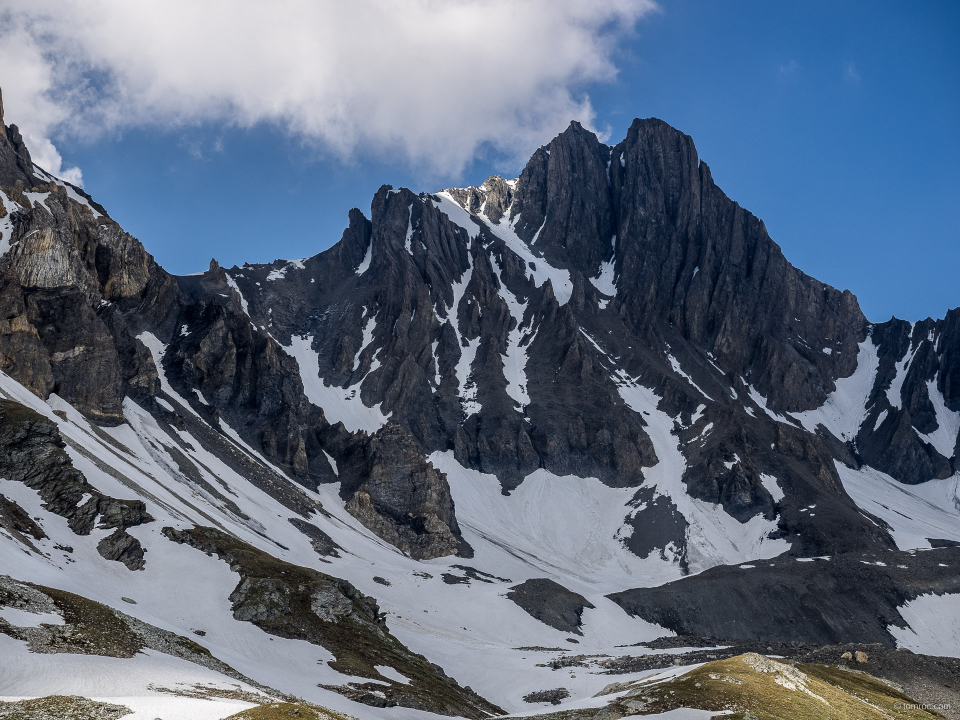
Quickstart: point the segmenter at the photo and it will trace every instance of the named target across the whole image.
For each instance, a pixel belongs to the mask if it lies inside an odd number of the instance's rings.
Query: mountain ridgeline
[[[688,136],[657,119],[635,120],[621,143],[610,147],[576,122],[534,153],[516,181],[493,176],[479,186],[419,194],[385,185],[374,196],[368,216],[354,208],[340,240],[314,257],[226,268],[213,261],[206,273],[171,276],[85,192],[36,168],[15,126],[0,127],[0,370],[44,401],[67,404],[103,432],[133,424],[141,409],[170,441],[162,451],[167,471],[268,541],[266,527],[196,461],[197,446],[287,509],[324,561],[344,551],[313,518],[326,517],[315,491],[333,485],[344,509],[375,537],[415,560],[474,557],[475,549],[461,522],[449,468],[494,476],[506,502],[535,477],[590,479],[626,493],[621,524],[605,541],[653,564],[673,583],[654,588],[642,578],[625,576],[612,597],[625,611],[677,632],[764,640],[893,643],[889,625],[904,626],[896,608],[924,593],[960,593],[960,580],[931,561],[915,572],[882,572],[883,591],[867,595],[859,583],[861,558],[894,557],[917,547],[960,547],[959,500],[937,507],[945,521],[911,525],[910,541],[875,493],[947,479],[956,473],[960,418],[960,309],[940,320],[868,322],[852,293],[827,286],[790,265],[760,220],[722,193]],[[816,581],[787,568],[787,559],[845,557],[830,570],[847,598],[842,607],[817,607],[749,624],[770,597],[786,609],[793,584]],[[424,708],[471,715],[496,709],[440,673],[442,689]],[[779,557],[751,574],[749,596],[705,612],[699,604],[720,590],[736,588],[740,562]],[[431,670],[377,624],[377,611],[364,611],[364,632],[389,638],[391,651],[427,678]],[[207,528],[191,531],[232,564],[242,554],[224,534]],[[60,457],[77,442],[45,426],[44,457]],[[137,545],[114,550],[134,572],[158,554]],[[0,458],[13,457],[20,439],[12,424],[0,438]],[[257,616],[257,623],[299,636],[277,620]],[[43,477],[23,481],[58,498]],[[12,509],[4,522],[34,532]],[[130,520],[113,524],[128,544]],[[167,529],[155,542],[188,536]],[[110,508],[119,502],[101,493],[95,499]],[[588,518],[558,517],[557,523],[591,522]],[[82,475],[69,492],[83,495]]]

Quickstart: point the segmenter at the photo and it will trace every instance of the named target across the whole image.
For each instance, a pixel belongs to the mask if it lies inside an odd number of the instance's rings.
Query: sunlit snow
[[[292,336],[290,345],[283,348],[286,352],[297,360],[305,394],[310,401],[323,410],[328,421],[332,424],[342,422],[347,430],[354,432],[362,429],[371,434],[387,423],[388,419],[381,411],[379,405],[368,407],[361,400],[358,384],[345,389],[340,387],[326,385],[319,375],[319,359],[317,354],[312,348],[313,336]]]
[[[906,648],[914,652],[943,657],[960,657],[960,594],[948,594],[938,595],[930,593],[918,597],[897,609],[909,627],[901,628],[891,624],[887,629],[896,639],[898,647]]]

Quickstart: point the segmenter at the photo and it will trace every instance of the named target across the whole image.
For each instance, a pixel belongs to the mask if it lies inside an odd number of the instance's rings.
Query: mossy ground
[[[223,720],[357,720],[351,716],[311,704],[303,703],[270,703],[249,709],[230,716]]]
[[[918,703],[891,685],[867,674],[829,665],[798,663],[770,659],[753,652],[730,658],[709,662],[679,677],[663,680],[659,674],[636,681],[610,684],[601,694],[611,696],[611,703],[595,709],[559,711],[526,718],[530,720],[616,720],[623,717],[655,715],[680,708],[704,710],[730,720],[928,720],[944,717],[931,709],[921,709]]]
[[[34,586],[51,598],[61,612],[65,622],[64,630],[55,634],[57,642],[65,647],[61,651],[72,646],[74,652],[129,658],[137,654],[143,647],[142,641],[111,608],[76,594],[53,588],[41,586]]]
[[[5,720],[116,720],[132,713],[130,709],[124,706],[100,702],[77,696],[49,696],[45,697],[14,702],[0,702],[0,719]]]
[[[736,717],[750,717],[762,720],[875,720],[881,718],[895,718],[899,720],[927,720],[941,716],[932,711],[914,708],[916,702],[889,685],[871,676],[830,666],[776,661],[766,664],[767,672],[757,668],[757,655],[748,654],[708,663],[676,679],[662,683],[634,684],[635,689],[613,703],[626,714],[654,714],[681,707],[694,708],[710,711],[734,711]],[[789,669],[785,673],[769,669],[777,667]],[[792,669],[800,672],[795,675],[789,674]]]

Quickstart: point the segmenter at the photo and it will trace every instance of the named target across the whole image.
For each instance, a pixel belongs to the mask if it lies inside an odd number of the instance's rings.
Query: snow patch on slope
[[[771,495],[775,503],[783,499],[785,494],[779,485],[776,477],[762,473],[760,475],[760,479],[763,486]]]
[[[775,412],[768,408],[766,398],[759,393],[753,386],[748,384],[741,378],[747,388],[749,396],[753,402],[759,406],[769,417],[779,422],[792,425],[788,418]],[[750,407],[744,407],[748,414],[753,415]]]
[[[453,295],[453,300],[451,305],[446,308],[448,317],[452,320],[452,326],[459,336],[459,331],[457,317],[459,305],[472,278],[473,269],[471,261],[467,268],[462,274],[460,280],[453,283],[451,288]]]
[[[475,239],[479,234],[480,228],[472,215],[468,212],[447,192],[443,191],[429,197],[436,203],[439,210],[448,216],[449,220],[466,231],[471,240]]]
[[[916,354],[919,349],[919,345],[914,346],[911,338],[911,345],[907,353],[902,361],[895,364],[897,372],[886,391],[887,399],[893,407],[899,409],[901,408],[901,399],[902,385],[905,380],[907,372]],[[913,328],[915,323],[911,323],[911,336]]]
[[[461,354],[456,366],[456,373],[459,385],[459,394],[465,418],[481,410],[481,404],[476,400],[478,387],[471,377],[471,370],[480,342],[480,336],[468,341],[465,346],[462,342],[460,348]]]
[[[319,374],[319,356],[312,348],[313,336],[292,336],[290,345],[283,348],[286,352],[297,360],[305,394],[312,403],[323,409],[327,420],[332,424],[342,422],[347,430],[354,432],[364,430],[369,433],[373,433],[388,422],[388,417],[381,412],[379,404],[369,408],[362,402],[357,386],[346,389],[334,386],[327,386]]]
[[[412,223],[412,215],[413,203],[410,203],[408,207],[408,221],[405,239],[405,247],[407,252],[412,255],[412,238],[414,229]]]
[[[855,438],[867,414],[866,404],[873,386],[879,364],[878,349],[870,336],[859,345],[856,370],[849,377],[836,380],[836,390],[830,394],[822,406],[814,410],[790,413],[810,432],[816,432],[817,425],[822,425],[837,438],[843,441],[848,441]]]
[[[688,494],[682,479],[687,463],[679,447],[678,438],[672,434],[675,420],[657,408],[660,398],[650,389],[643,386],[620,370],[617,375],[618,390],[625,403],[636,412],[642,414],[647,424],[646,431],[652,442],[659,461],[655,466],[643,469],[645,484],[655,486],[657,495],[668,496],[688,523],[686,540],[689,566],[692,572],[700,572],[716,565],[739,564],[749,560],[771,558],[790,550],[790,544],[782,539],[772,539],[768,537],[777,527],[777,520],[765,520],[762,515],[755,516],[746,523],[741,523],[724,511],[722,506],[697,500]]]
[[[137,336],[137,339],[141,341],[150,351],[159,376],[162,391],[175,400],[189,412],[199,418],[200,416],[196,413],[188,402],[173,389],[166,377],[163,365],[163,361],[167,348],[153,333],[146,331]]]
[[[373,340],[373,334],[376,327],[376,317],[372,312],[365,322],[362,331],[361,345],[354,358],[352,369],[355,372],[358,368],[364,351],[370,344]]]
[[[533,341],[533,337],[528,338],[527,342],[521,347],[521,343],[524,337],[523,318],[527,303],[520,303],[516,296],[500,281],[499,294],[509,308],[511,316],[517,321],[513,330],[509,331],[507,343],[506,353],[501,355],[503,362],[503,370],[507,383],[506,392],[523,408],[531,402],[527,389],[526,365],[528,360],[527,351]],[[499,277],[501,271],[492,258],[495,272]]]
[[[457,339],[461,354],[455,369],[459,389],[458,393],[465,416],[468,417],[481,409],[480,403],[476,401],[477,387],[470,377],[471,369],[480,341],[480,337],[465,342],[460,333],[457,315],[460,303],[472,278],[473,269],[472,262],[461,276],[460,280],[452,284],[453,300],[452,305],[446,308],[447,320],[453,329]],[[434,346],[434,356],[437,369],[436,379],[439,386],[440,380],[439,366],[436,357],[436,349]]]
[[[226,279],[228,284],[237,294],[244,312],[248,317],[250,316],[249,311],[248,304],[234,278],[229,273],[225,273]]]
[[[156,687],[177,688],[202,684],[225,690],[241,689],[255,694],[256,688],[184,660],[150,650],[143,650],[132,658],[118,658],[79,654],[37,654],[29,651],[27,643],[0,634],[0,654],[4,659],[3,700],[54,695],[76,695],[126,706],[134,712],[124,716],[127,720],[152,720],[157,717],[184,718],[191,720],[216,720],[252,707],[253,703],[236,700],[179,697],[158,691]]]
[[[432,453],[430,461],[447,475],[460,524],[465,536],[474,548],[492,542],[529,566],[527,572],[540,577],[548,576],[569,587],[571,578],[590,584],[590,592],[609,592],[633,585],[663,582],[680,577],[679,567],[654,557],[641,559],[613,540],[630,510],[628,503],[636,492],[636,488],[610,488],[595,478],[556,475],[544,469],[536,470],[506,496],[496,476],[464,468],[455,459],[452,451]]]
[[[50,196],[50,192],[24,192],[23,195],[34,208],[40,208],[44,210],[48,213],[52,214],[45,201]]]
[[[953,411],[946,407],[944,397],[937,387],[936,379],[927,382],[928,395],[935,409],[938,426],[936,430],[928,434],[924,434],[917,431],[917,435],[930,444],[943,456],[949,459],[954,455],[954,450],[960,431],[960,412]]]
[[[507,246],[512,251],[524,261],[527,274],[533,278],[535,286],[540,287],[549,280],[552,286],[555,297],[561,306],[568,302],[572,294],[573,285],[569,271],[551,266],[545,258],[535,256],[529,248],[519,237],[515,231],[516,223],[521,219],[518,214],[513,220],[496,224],[483,216],[493,234],[502,240]]]
[[[694,381],[691,376],[684,371],[679,362],[672,354],[667,356],[673,371],[682,377],[703,396],[707,399],[713,402],[713,398],[700,388]]]
[[[887,628],[896,640],[897,646],[906,648],[914,652],[944,657],[960,657],[960,594],[926,594],[908,602],[897,610],[910,627],[902,628],[892,625]]]
[[[367,246],[365,254],[363,259],[356,269],[356,275],[363,275],[370,266],[372,258],[372,248],[373,244],[371,240]]]
[[[44,624],[55,625],[63,625],[66,623],[60,614],[51,612],[32,612],[12,607],[0,606],[0,618],[17,627],[39,627]]]
[[[13,232],[12,213],[21,208],[19,204],[13,201],[4,193],[0,190],[0,197],[7,212],[3,218],[0,218],[0,257],[3,257],[12,247],[10,244]]]
[[[596,278],[591,278],[590,281],[600,293],[612,297],[616,295],[617,289],[615,281],[615,275],[616,245],[617,237],[615,234],[611,241],[613,247],[614,253],[609,261],[601,263],[599,274]]]
[[[934,479],[918,485],[904,485],[885,473],[866,465],[856,471],[835,460],[835,465],[845,490],[860,508],[886,522],[892,529],[892,536],[900,550],[931,548],[928,539],[946,539],[960,542],[960,474],[941,480]]]

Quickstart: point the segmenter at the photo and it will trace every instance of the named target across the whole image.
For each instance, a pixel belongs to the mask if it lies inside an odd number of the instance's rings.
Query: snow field
[[[932,547],[927,539],[943,539],[960,541],[960,474],[941,480],[931,480],[919,485],[904,485],[883,472],[867,466],[855,470],[835,461],[835,466],[847,493],[860,508],[884,520],[892,529],[892,536],[900,550],[923,549]]]
[[[901,615],[908,624],[907,629],[889,625],[888,630],[896,639],[898,647],[904,647],[915,652],[944,657],[960,657],[960,594],[925,594],[898,608]]]
[[[313,404],[323,409],[326,417],[330,423],[343,422],[346,429],[353,432],[363,429],[371,434],[387,423],[389,418],[382,413],[379,404],[368,408],[361,399],[359,389],[362,379],[348,388],[326,385],[319,375],[319,356],[312,348],[313,336],[292,336],[290,345],[284,347],[285,352],[297,360],[305,394]],[[365,347],[372,341],[372,329],[373,317],[365,324],[363,345],[355,360],[355,370],[360,355]],[[372,364],[371,371],[375,369]]]
[[[643,582],[643,562],[621,550],[604,555],[603,534],[612,534],[623,515],[627,492],[608,489],[597,481],[544,476],[532,479],[514,507],[530,508],[552,494],[551,483],[621,496],[618,503],[601,496],[594,499],[604,532],[589,533],[590,523],[579,523],[586,533],[568,541],[559,565],[545,543],[563,540],[561,511],[568,517],[588,499],[577,493],[546,510],[537,527],[514,547],[491,533],[504,531],[503,527],[464,529],[478,556],[469,562],[450,557],[423,563],[407,558],[360,526],[344,509],[336,485],[322,486],[316,496],[333,517],[312,519],[347,551],[325,564],[313,552],[307,539],[287,522],[290,512],[210,455],[187,432],[183,437],[193,449],[184,450],[207,480],[258,522],[248,523],[233,515],[215,498],[186,482],[163,448],[173,442],[148,414],[129,400],[125,406],[128,423],[105,431],[113,442],[106,441],[72,407],[63,420],[45,403],[5,376],[0,376],[0,391],[24,403],[56,422],[67,440],[89,449],[97,463],[68,447],[75,464],[98,490],[118,498],[143,498],[157,521],[128,530],[146,547],[146,569],[135,573],[98,555],[95,544],[110,531],[98,529],[85,538],[72,534],[64,519],[42,510],[38,494],[19,483],[0,481],[0,490],[41,521],[50,538],[38,544],[47,556],[27,552],[10,538],[0,535],[0,556],[9,575],[78,593],[157,626],[194,639],[236,670],[269,686],[360,717],[425,718],[426,714],[400,708],[372,710],[316,686],[353,681],[328,667],[329,652],[308,643],[269,636],[251,624],[233,620],[228,597],[240,578],[223,562],[160,536],[163,526],[186,528],[196,524],[217,526],[278,557],[350,580],[362,591],[378,598],[394,633],[413,650],[440,664],[451,676],[509,710],[529,709],[519,698],[530,691],[556,686],[560,677],[550,669],[535,667],[558,653],[534,653],[512,649],[522,646],[566,647],[568,635],[537,622],[504,596],[509,586],[532,577],[551,577],[586,596],[598,609],[584,612],[584,637],[569,650],[609,652],[615,644],[651,639],[666,632],[625,614],[602,594]],[[473,526],[492,503],[509,503],[493,477],[480,477],[479,497],[468,486],[476,479],[450,459],[446,458],[459,513]],[[440,576],[455,564],[469,564],[512,582],[447,585]],[[610,680],[581,668],[574,679],[563,677],[575,698],[594,694]],[[103,685],[96,688],[96,697],[143,697],[141,690]],[[56,670],[81,685],[88,671],[78,665]],[[25,687],[0,684],[0,694],[30,695]],[[182,682],[207,681],[210,671],[199,668]],[[524,510],[513,510],[508,524],[521,524]],[[55,550],[55,544],[74,546],[72,555]],[[375,574],[393,583],[387,588],[372,581]],[[37,663],[66,656],[33,656]],[[599,574],[584,558],[599,563]],[[57,409],[69,406],[53,397]],[[184,713],[177,717],[209,717]]]

